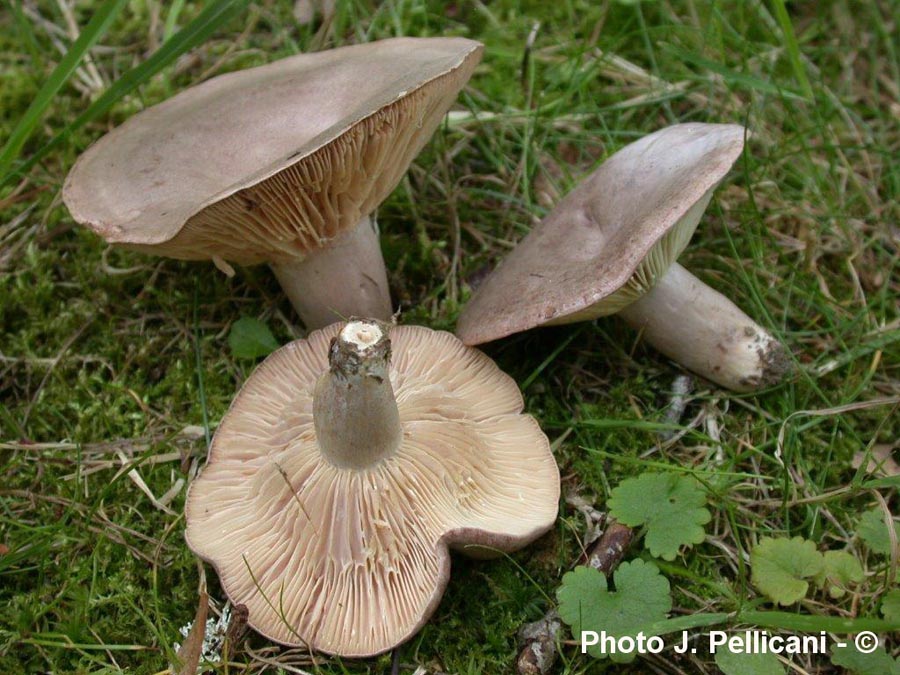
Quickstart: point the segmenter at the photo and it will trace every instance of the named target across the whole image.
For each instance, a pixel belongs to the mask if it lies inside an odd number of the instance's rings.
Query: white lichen
[[[231,610],[230,603],[226,603],[217,619],[207,618],[204,633],[204,638],[201,651],[201,657],[197,672],[202,673],[204,664],[212,664],[219,663],[222,659],[221,652],[224,646],[226,633],[231,617]],[[179,629],[180,634],[186,639],[194,625],[192,620]],[[172,644],[176,654],[181,648],[181,644],[177,642]]]

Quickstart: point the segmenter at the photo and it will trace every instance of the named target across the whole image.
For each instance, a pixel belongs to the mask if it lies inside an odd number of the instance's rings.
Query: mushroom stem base
[[[353,316],[363,316],[387,320],[391,319],[392,309],[385,266],[373,218],[366,215],[353,230],[339,236],[327,246],[309,255],[301,261],[270,265],[286,294],[309,331]]]
[[[680,265],[674,264],[652,289],[638,300],[618,313],[630,325],[643,333],[644,339],[665,355],[705,378],[731,390],[747,392],[773,385],[789,371],[790,363],[785,347],[724,296],[705,284]]]
[[[365,470],[392,456],[399,448],[403,435],[398,409],[389,375],[391,346],[386,327],[374,321],[366,319],[348,322],[329,347],[329,370],[317,381],[313,398],[313,417],[318,444],[323,457],[333,465],[343,469]]]

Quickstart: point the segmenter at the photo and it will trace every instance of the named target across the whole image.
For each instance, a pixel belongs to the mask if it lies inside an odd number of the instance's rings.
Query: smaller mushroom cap
[[[452,334],[409,325],[391,328],[389,380],[394,390],[403,437],[397,452],[364,469],[342,468],[322,458],[313,417],[313,394],[318,380],[329,369],[329,344],[343,327],[337,323],[273,352],[246,382],[216,432],[205,468],[191,486],[186,505],[186,541],[197,554],[214,565],[229,599],[248,606],[250,626],[274,641],[346,656],[369,656],[389,650],[415,633],[435,610],[449,578],[449,545],[474,554],[518,549],[547,531],[556,519],[560,487],[558,471],[547,439],[532,416],[522,414],[523,400],[517,384],[480,351],[466,347]],[[378,341],[380,334],[358,330],[357,339],[362,347]]]
[[[561,200],[557,206],[515,248],[478,289],[460,315],[457,333],[466,344],[479,344],[542,325],[576,322],[615,313],[651,289],[686,247],[718,183],[723,179],[743,149],[743,126],[691,123],[671,126],[644,137],[618,151]]]
[[[355,226],[387,197],[440,122],[480,59],[482,44],[462,38],[397,38],[284,58],[267,65],[217,76],[139,113],[100,139],[81,155],[65,181],[63,199],[75,220],[88,226],[110,242],[176,258],[226,260],[240,264],[283,263],[298,260]]]

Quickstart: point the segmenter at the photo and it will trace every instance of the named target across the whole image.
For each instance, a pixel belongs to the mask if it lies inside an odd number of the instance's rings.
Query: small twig
[[[634,536],[633,530],[629,527],[610,519],[607,522],[607,527],[600,539],[591,547],[584,564],[601,572],[607,577],[621,561],[626,550],[633,540]]]
[[[519,653],[516,664],[516,671],[518,675],[546,675],[550,670],[556,658],[556,645],[561,625],[559,616],[554,608],[546,613],[543,618],[535,622],[524,625],[518,633],[519,641],[523,646]]]
[[[399,675],[400,669],[400,651],[398,648],[394,648],[391,653],[391,669],[390,671],[391,675]]]
[[[226,631],[222,655],[224,662],[228,662],[232,656],[236,653],[241,642],[248,632],[249,628],[248,622],[249,616],[249,611],[246,605],[242,604],[237,604],[232,607],[231,616]]]
[[[557,653],[557,640],[561,625],[558,613],[555,608],[550,610],[538,621],[523,625],[518,634],[521,648],[516,663],[516,675],[546,675],[554,664]],[[607,526],[601,537],[579,559],[578,564],[590,566],[608,576],[621,561],[634,536],[633,529],[607,518]]]

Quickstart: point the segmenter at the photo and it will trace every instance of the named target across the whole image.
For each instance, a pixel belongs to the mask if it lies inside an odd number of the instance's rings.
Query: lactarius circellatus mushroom
[[[186,541],[197,554],[214,565],[229,599],[248,606],[250,626],[275,641],[345,656],[371,656],[388,650],[417,632],[437,606],[449,578],[449,546],[479,557],[519,549],[548,530],[556,519],[560,477],[547,440],[532,416],[522,414],[523,400],[516,384],[481,352],[463,345],[454,335],[414,326],[387,327],[375,321],[356,320],[323,328],[274,352],[247,380],[216,432],[205,468],[190,489],[186,507]]]
[[[560,201],[550,214],[523,239],[473,295],[459,319],[457,333],[466,344],[475,345],[538,326],[569,323],[616,313],[642,332],[645,339],[664,354],[711,381],[737,391],[750,391],[777,383],[790,366],[784,347],[729,300],[675,262],[694,232],[717,184],[723,179],[742,151],[744,130],[741,126],[691,123],[667,127],[621,149]]]
[[[399,38],[289,57],[264,66],[218,76],[139,113],[85,150],[66,179],[62,196],[74,219],[88,226],[112,243],[180,259],[210,259],[229,274],[232,263],[247,265],[268,262],[308,328],[320,327],[355,314],[387,319],[393,312],[373,214],[378,205],[388,196],[432,134],[481,59],[482,44],[462,38]]]

